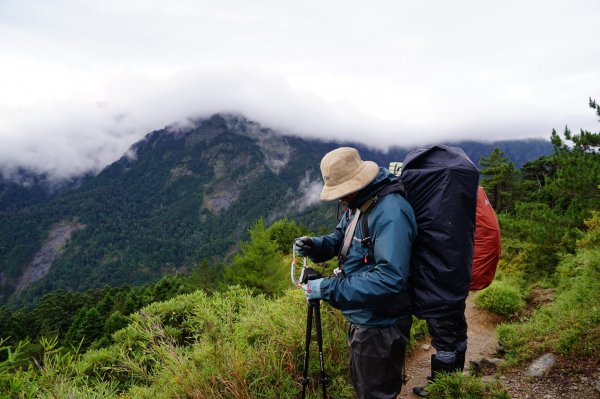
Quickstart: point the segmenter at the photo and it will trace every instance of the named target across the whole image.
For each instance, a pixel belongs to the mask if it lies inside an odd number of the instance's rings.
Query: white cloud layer
[[[289,210],[300,213],[308,208],[321,202],[320,193],[323,187],[323,183],[321,180],[313,181],[311,180],[309,175],[307,173],[300,183],[297,192],[299,193],[298,197],[290,202]]]
[[[595,29],[600,16],[600,2],[593,0],[480,2],[473,0],[415,2],[404,0],[370,2],[348,1],[230,1],[217,3],[206,1],[100,1],[60,0],[49,2],[24,0],[0,2],[0,170],[21,166],[62,178],[98,170],[123,155],[131,145],[150,131],[172,123],[218,112],[238,112],[262,124],[304,136],[355,140],[383,147],[393,144],[408,145],[463,139],[490,140],[535,137],[548,138],[552,128],[599,130],[593,112],[587,108],[588,97],[600,98],[600,60]]]

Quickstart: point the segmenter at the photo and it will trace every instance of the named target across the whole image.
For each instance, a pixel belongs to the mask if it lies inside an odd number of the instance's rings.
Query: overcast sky
[[[190,118],[220,112],[236,112],[265,125],[305,136],[350,139],[381,145],[414,145],[461,139],[548,138],[552,129],[598,130],[597,117],[587,106],[589,97],[600,99],[600,46],[598,39],[600,0],[535,1],[399,0],[382,1],[322,0],[123,1],[119,0],[0,0],[0,169],[6,170],[17,165],[63,177],[101,168],[120,157],[130,145],[150,131]]]

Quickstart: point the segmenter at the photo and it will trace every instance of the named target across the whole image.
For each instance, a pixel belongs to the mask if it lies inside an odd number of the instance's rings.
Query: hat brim
[[[379,168],[375,162],[369,161],[363,161],[363,167],[351,178],[340,184],[333,186],[324,186],[320,194],[320,199],[326,201],[335,200],[360,190],[368,185],[377,175]]]

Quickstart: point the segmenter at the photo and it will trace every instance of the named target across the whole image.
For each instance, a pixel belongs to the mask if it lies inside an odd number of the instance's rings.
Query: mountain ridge
[[[3,244],[0,248],[0,303],[31,302],[53,289],[81,290],[106,285],[147,283],[165,274],[187,272],[204,260],[223,263],[235,251],[250,224],[260,218],[268,222],[284,217],[296,220],[314,230],[335,224],[337,212],[331,204],[320,203],[314,194],[320,186],[319,160],[327,152],[341,145],[355,145],[364,157],[386,167],[390,161],[402,160],[409,149],[394,148],[384,152],[357,144],[303,139],[297,136],[283,134],[237,115],[217,115],[195,121],[188,127],[169,126],[149,133],[118,160],[93,177],[85,179],[76,187],[29,206],[0,209],[5,221],[0,229]],[[74,220],[87,227],[73,233],[44,276],[17,295],[18,281],[24,281],[23,271],[41,247],[52,226]],[[544,142],[529,141],[524,143],[498,143],[482,144],[470,142],[460,145],[471,158],[486,155],[496,146],[506,144],[509,158],[516,148],[526,149],[524,158],[544,155]],[[546,153],[552,150],[547,142]]]

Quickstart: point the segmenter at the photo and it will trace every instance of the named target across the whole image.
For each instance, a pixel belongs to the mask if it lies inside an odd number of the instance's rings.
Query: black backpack
[[[414,314],[422,318],[433,318],[445,316],[464,310],[464,303],[469,291],[473,254],[479,171],[461,148],[439,145],[410,152],[404,159],[400,181],[385,187],[377,193],[374,203],[382,196],[393,193],[398,193],[404,196],[415,212],[418,230],[411,253],[409,289]],[[362,237],[369,237],[367,210],[361,221]]]

